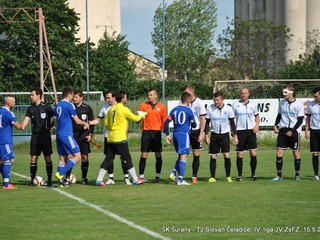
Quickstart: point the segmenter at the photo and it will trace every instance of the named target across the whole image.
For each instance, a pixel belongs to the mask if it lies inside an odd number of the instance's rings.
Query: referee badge
[[[87,118],[87,115],[85,114],[81,114],[81,118],[84,122]]]
[[[41,115],[41,119],[45,119],[46,117],[46,113],[41,113],[40,117]]]

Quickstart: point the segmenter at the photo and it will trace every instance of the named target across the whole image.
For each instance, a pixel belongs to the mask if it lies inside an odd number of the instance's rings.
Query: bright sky
[[[154,47],[151,41],[151,33],[153,30],[153,19],[155,11],[161,4],[162,7],[163,0],[121,0],[121,26],[122,34],[126,36],[126,40],[130,42],[129,49],[134,52],[143,56],[151,60],[155,61],[154,54]],[[219,35],[226,26],[226,18],[227,16],[232,19],[234,18],[234,0],[216,0],[217,6],[217,19],[218,27],[216,28],[215,37]],[[174,0],[165,0],[166,5],[171,4]]]

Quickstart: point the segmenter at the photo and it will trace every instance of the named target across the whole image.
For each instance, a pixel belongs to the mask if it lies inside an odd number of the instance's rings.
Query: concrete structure
[[[292,34],[294,35],[291,42],[288,42],[288,47],[290,51],[286,53],[286,61],[297,60],[299,55],[305,53],[306,50],[305,45],[307,37],[307,33],[317,29],[320,30],[320,0],[234,0],[235,8],[235,16],[237,16],[246,19],[251,19],[258,17],[267,18],[279,25],[284,25],[290,28]]]
[[[80,29],[77,36],[81,42],[86,42],[86,1],[87,1],[88,5],[88,32],[90,41],[97,45],[98,41],[102,38],[105,31],[111,34],[115,31],[117,33],[121,33],[120,4],[120,0],[74,0],[68,0],[70,8],[74,9],[79,15],[80,20],[79,25]]]

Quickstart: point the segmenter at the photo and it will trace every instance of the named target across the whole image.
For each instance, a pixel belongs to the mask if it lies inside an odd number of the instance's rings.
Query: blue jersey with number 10
[[[184,105],[180,105],[171,110],[171,111],[167,119],[167,123],[171,121],[173,121],[174,127],[174,132],[189,132],[190,127],[190,123],[192,127],[196,127],[196,124],[193,112],[192,111],[190,108]],[[168,128],[169,127],[166,127],[166,132]]]
[[[66,135],[73,136],[73,125],[72,118],[77,115],[76,114],[75,108],[73,104],[65,100],[61,100],[55,107],[54,110],[54,117],[57,121],[58,125],[57,126],[57,131],[56,135]]]

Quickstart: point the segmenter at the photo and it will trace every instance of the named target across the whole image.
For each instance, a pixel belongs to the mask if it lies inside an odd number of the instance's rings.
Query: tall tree
[[[276,77],[277,69],[285,64],[285,53],[284,51],[286,44],[290,39],[289,29],[284,26],[279,26],[267,19],[263,18],[258,18],[250,20],[245,20],[237,17],[236,19],[228,22],[228,26],[218,38],[218,42],[220,46],[220,54],[222,58],[227,59],[224,63],[223,67],[228,70],[228,74],[234,79],[259,79],[272,78]]]
[[[3,8],[42,8],[45,18],[46,29],[57,89],[61,89],[62,86],[72,84],[80,87],[84,86],[81,77],[82,68],[80,62],[79,50],[77,46],[78,40],[75,35],[78,30],[78,18],[74,10],[70,9],[67,0],[57,0],[53,1],[41,0],[0,0],[0,6]],[[0,24],[0,56],[0,91],[29,91],[31,86],[40,86],[39,43],[39,28],[37,23],[20,23]],[[15,12],[12,10],[3,12],[11,17]],[[19,21],[27,18],[22,14],[17,17]]]
[[[100,40],[96,49],[94,49],[91,55],[91,59],[92,73],[90,82],[92,90],[119,90],[134,91],[135,83],[136,78],[134,72],[135,67],[134,63],[129,62],[128,59],[129,49],[128,51],[129,42],[125,40],[125,36],[114,34],[110,35],[105,31],[103,38]]]
[[[215,29],[217,25],[216,3],[212,0],[175,0],[173,3],[165,8],[165,22],[163,23],[163,9],[160,5],[156,10],[154,18],[154,29],[152,33],[152,42],[155,47],[155,56],[159,63],[159,65],[162,61],[163,41],[163,24],[165,25],[165,61],[169,79],[193,79],[195,80],[202,79],[209,69],[209,59],[213,56],[214,52],[212,41]]]

